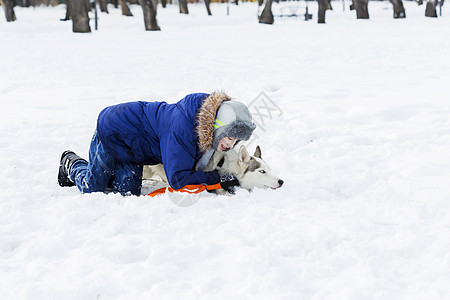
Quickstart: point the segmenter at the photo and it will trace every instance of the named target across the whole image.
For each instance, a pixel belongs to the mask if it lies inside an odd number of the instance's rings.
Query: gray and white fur
[[[270,167],[261,157],[261,150],[259,146],[257,146],[254,154],[250,155],[244,145],[239,148],[239,152],[233,149],[225,152],[215,152],[212,158],[208,164],[205,170],[217,170],[219,173],[230,174],[234,175],[240,182],[240,187],[249,190],[249,191],[256,187],[264,189],[269,188],[275,189],[279,188],[283,185],[284,181],[272,174]]]

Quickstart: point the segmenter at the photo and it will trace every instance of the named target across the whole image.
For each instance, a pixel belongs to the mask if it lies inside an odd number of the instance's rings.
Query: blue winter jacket
[[[197,112],[208,94],[198,93],[188,95],[177,103],[171,104],[164,102],[130,102],[107,107],[100,113],[97,123],[97,131],[101,141],[117,160],[124,163],[147,164],[151,165],[162,163],[171,188],[177,189],[190,184],[217,184],[220,180],[220,176],[216,171],[208,172],[199,172],[194,170],[195,165],[202,155],[198,145],[198,139],[195,129],[198,124],[196,117]]]

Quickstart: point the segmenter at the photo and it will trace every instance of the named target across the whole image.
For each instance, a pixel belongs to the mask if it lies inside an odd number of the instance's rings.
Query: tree
[[[274,17],[272,11],[271,11],[273,0],[266,0],[266,3],[264,8],[259,18],[259,23],[268,24],[273,24],[274,22]],[[259,2],[260,3],[263,1]]]
[[[436,7],[438,3],[438,1],[436,0],[429,0],[427,3],[425,12],[425,16],[428,17],[437,17]]]
[[[31,5],[31,1],[29,0],[22,0],[24,1],[19,1],[19,5],[22,7],[30,7]]]
[[[210,0],[204,0],[208,15],[212,15],[210,8]]]
[[[357,15],[357,19],[369,19],[368,4],[369,1],[367,0],[353,0],[351,6],[350,5],[350,10],[354,10],[355,8]]]
[[[406,18],[405,10],[403,4],[401,0],[389,0],[393,5],[393,16],[395,19],[400,18]]]
[[[326,10],[332,10],[330,0],[317,0],[318,4],[318,23],[325,23],[325,18]]]
[[[88,13],[90,9],[90,5],[89,0],[69,0],[70,4],[70,17],[73,23],[73,32],[77,32],[82,33],[91,32],[89,24],[89,17]]]
[[[90,7],[89,0],[68,0],[69,4],[68,4],[67,8],[70,13],[70,17],[72,20],[72,32],[91,32],[91,28],[89,25],[89,14]]]
[[[1,3],[2,1],[2,4],[7,22],[12,22],[17,20],[14,10],[14,0],[0,0]]]
[[[157,0],[140,0],[140,3],[143,10],[145,29],[148,31],[157,31],[161,30],[157,23],[156,15],[157,13]]]
[[[71,1],[67,1],[66,6],[66,14],[64,19],[59,19],[62,21],[66,21],[70,20],[71,16],[70,18],[71,6]]]
[[[108,1],[106,0],[98,0],[99,5],[100,9],[101,12],[105,12],[105,13],[109,14],[109,12],[107,6]]]
[[[189,14],[187,3],[187,0],[179,0],[179,10],[180,14]]]
[[[122,15],[129,16],[133,16],[133,14],[132,14],[130,9],[126,2],[126,0],[118,0],[119,3],[121,7],[122,11]]]

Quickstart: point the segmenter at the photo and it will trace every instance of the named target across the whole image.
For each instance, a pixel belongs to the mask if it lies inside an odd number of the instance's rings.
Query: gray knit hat
[[[231,137],[240,140],[249,140],[256,126],[252,121],[252,117],[250,112],[246,105],[238,101],[230,100],[222,103],[217,111],[214,127],[213,138],[213,149],[216,149],[221,139],[225,137]]]

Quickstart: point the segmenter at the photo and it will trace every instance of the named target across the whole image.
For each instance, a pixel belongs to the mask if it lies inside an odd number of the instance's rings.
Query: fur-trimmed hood
[[[222,103],[225,101],[229,101],[232,99],[225,92],[219,91],[215,91],[205,98],[202,104],[197,113],[196,117],[198,124],[196,128],[196,132],[198,136],[198,145],[201,151],[204,153],[209,149],[212,148],[214,137],[213,138],[214,130],[214,124],[217,111]]]

